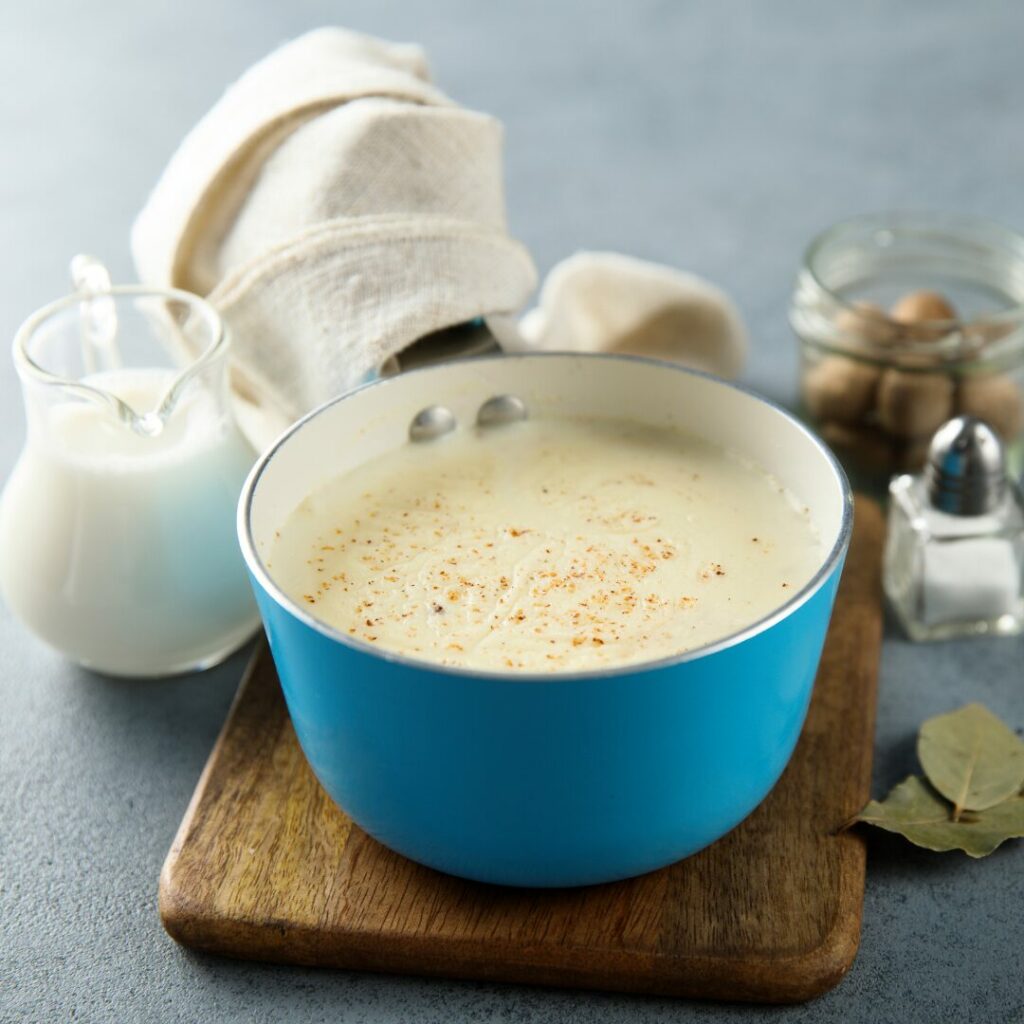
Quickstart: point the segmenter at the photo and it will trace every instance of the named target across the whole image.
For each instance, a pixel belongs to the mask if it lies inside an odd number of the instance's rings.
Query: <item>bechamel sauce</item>
[[[809,581],[822,560],[821,544],[804,511],[773,477],[733,454],[688,435],[614,420],[532,420],[486,431],[464,430],[429,444],[410,444],[337,478],[303,500],[277,534],[268,562],[269,572],[287,594],[316,617],[343,632],[381,648],[440,663],[486,670],[575,671],[658,659],[699,647],[741,630],[777,608]]]

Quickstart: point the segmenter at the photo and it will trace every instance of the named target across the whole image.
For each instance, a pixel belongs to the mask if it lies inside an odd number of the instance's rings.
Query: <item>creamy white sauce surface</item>
[[[806,513],[773,477],[733,454],[687,434],[608,420],[532,420],[487,430],[461,430],[435,442],[408,445],[337,478],[304,499],[277,534],[267,564],[271,575],[290,597],[334,628],[386,650],[444,664],[499,671],[577,671],[659,659],[708,644],[745,628],[781,605],[812,578],[824,554]]]

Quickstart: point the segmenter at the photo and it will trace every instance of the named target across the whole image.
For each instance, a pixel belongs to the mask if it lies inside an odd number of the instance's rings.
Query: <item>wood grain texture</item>
[[[574,890],[515,890],[462,881],[419,866],[372,841],[331,802],[308,769],[290,724],[272,662],[264,646],[257,652],[199,783],[161,874],[159,904],[165,928],[176,940],[190,947],[236,957],[313,965],[735,1000],[789,1002],[809,999],[836,984],[852,963],[859,941],[866,854],[860,835],[839,829],[869,798],[877,671],[882,625],[879,571],[884,525],[878,505],[858,498],[853,540],[810,709],[794,758],[767,800],[740,826],[707,849],[666,869],[629,881]]]

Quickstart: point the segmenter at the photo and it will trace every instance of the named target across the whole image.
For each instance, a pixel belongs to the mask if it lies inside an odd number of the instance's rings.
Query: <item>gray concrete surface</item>
[[[57,3],[4,4],[0,17],[0,226],[0,337],[9,338],[25,313],[64,290],[67,258],[83,248],[105,257],[121,279],[128,277],[127,227],[177,141],[237,73],[280,41],[325,22],[425,43],[442,86],[464,103],[499,115],[507,125],[508,198],[513,229],[531,246],[542,270],[577,247],[608,247],[670,262],[708,275],[733,293],[752,326],[755,344],[747,381],[776,397],[792,398],[795,358],[784,311],[801,246],[818,228],[851,212],[903,205],[984,213],[1024,229],[1024,8],[1012,3],[685,3],[651,0],[485,4],[470,0],[252,3]],[[76,670],[38,644],[4,613],[0,630],[0,1021],[662,1022],[689,1021],[1024,1022],[1024,843],[975,864],[957,855],[929,855],[884,837],[872,837],[861,952],[848,978],[830,995],[801,1008],[767,1009],[250,965],[191,954],[175,946],[162,931],[154,906],[158,871],[237,683],[242,657],[204,675],[157,683],[116,682]],[[1024,725],[1024,643],[991,641],[914,648],[890,632],[883,657],[875,784],[881,792],[914,767],[912,736],[923,717],[976,698],[1019,726]],[[0,475],[7,475],[23,440],[16,378],[5,356],[0,367]]]

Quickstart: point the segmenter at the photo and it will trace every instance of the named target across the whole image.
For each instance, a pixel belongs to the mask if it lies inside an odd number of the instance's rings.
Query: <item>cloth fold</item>
[[[578,252],[555,266],[545,278],[538,306],[523,317],[519,329],[528,347],[564,351],[591,351],[629,353],[682,362],[687,366],[729,378],[737,376],[745,362],[748,335],[738,310],[723,291],[696,275],[620,254],[605,252]]]

